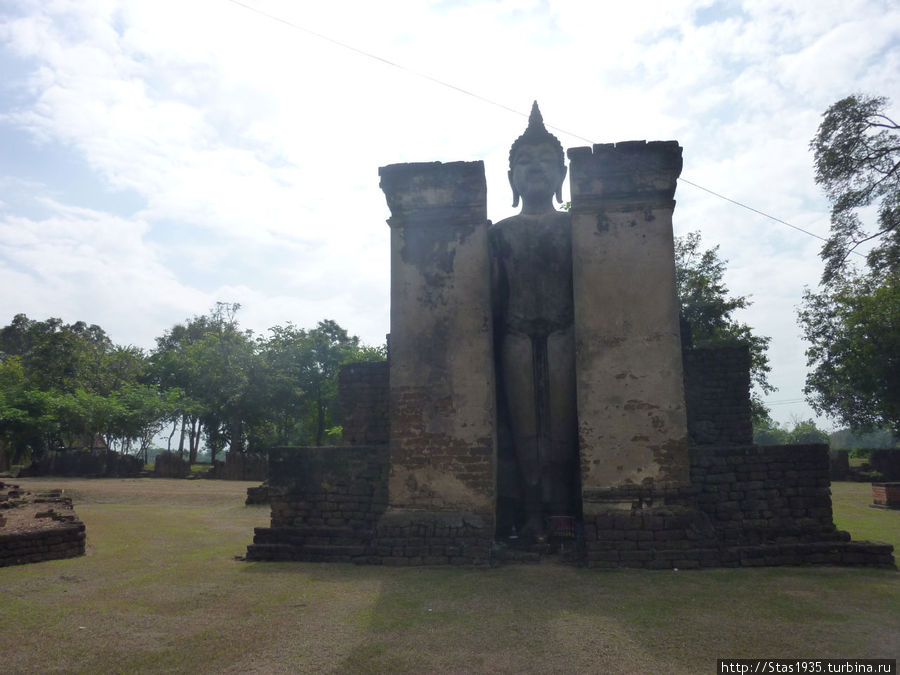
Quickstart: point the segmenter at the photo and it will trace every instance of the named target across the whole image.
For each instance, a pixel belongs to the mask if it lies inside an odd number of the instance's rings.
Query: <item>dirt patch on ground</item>
[[[17,484],[0,482],[0,535],[39,531],[61,528],[78,520],[74,511],[71,498],[63,495],[61,488],[43,491],[32,491],[23,489]]]

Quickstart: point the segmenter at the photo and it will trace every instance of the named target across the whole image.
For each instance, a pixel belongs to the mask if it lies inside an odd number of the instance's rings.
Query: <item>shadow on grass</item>
[[[900,603],[896,571],[825,568],[798,568],[715,570],[691,572],[624,570],[606,572],[549,564],[488,569],[362,567],[305,563],[249,563],[245,571],[251,575],[305,575],[310,585],[346,588],[363,581],[379,588],[373,603],[340,620],[357,624],[364,634],[339,661],[338,672],[411,672],[415,671],[530,672],[537,670],[636,672],[665,668],[671,673],[714,670],[716,658],[803,657],[813,649],[817,658],[894,657],[884,653],[885,645],[897,644],[900,636],[895,619]]]

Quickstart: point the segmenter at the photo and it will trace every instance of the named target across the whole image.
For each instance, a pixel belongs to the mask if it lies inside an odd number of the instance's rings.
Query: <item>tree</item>
[[[838,280],[847,273],[849,258],[862,243],[876,242],[866,258],[871,273],[895,275],[900,257],[900,126],[884,113],[889,103],[886,98],[853,95],[836,102],[825,112],[817,133],[809,145],[814,152],[815,178],[832,204],[830,236],[820,254],[825,263],[822,282],[826,285]],[[877,203],[877,223],[875,232],[865,231],[859,217],[859,210]]]
[[[189,461],[192,465],[196,460],[201,440],[200,418],[204,411],[199,377],[200,367],[192,357],[190,349],[218,330],[210,315],[196,316],[182,324],[177,324],[156,339],[157,346],[150,355],[150,374],[160,391],[168,392],[172,396],[173,404],[170,420],[173,424],[173,433],[180,427],[178,450],[180,456],[184,456],[185,444],[187,440]]]
[[[817,427],[813,419],[804,420],[794,419],[792,430],[782,426],[767,417],[754,425],[754,444],[763,445],[808,444],[818,443],[829,444],[829,435]]]
[[[99,326],[78,322],[68,325],[55,317],[44,321],[34,321],[19,313],[10,324],[0,330],[0,438],[19,461],[30,453],[34,458],[47,450],[61,450],[85,447],[91,450],[101,438],[108,450],[125,452],[144,451],[162,422],[170,413],[171,401],[146,382],[147,359],[139,348],[114,345]]]
[[[804,390],[814,410],[833,416],[856,431],[885,426],[900,434],[900,127],[884,113],[888,100],[858,95],[840,100],[827,110],[811,146],[815,156],[816,177],[832,204],[831,234],[820,254],[825,263],[820,292],[806,290],[797,317],[810,346],[806,352],[809,371]],[[877,226],[872,234],[864,230],[858,212],[877,203]],[[851,261],[858,246],[870,243],[863,271]]]
[[[359,348],[359,337],[349,336],[347,331],[331,320],[319,321],[316,328],[308,332],[308,360],[302,372],[303,376],[302,382],[312,401],[314,410],[315,445],[321,446],[326,429],[334,425],[331,414],[336,406],[338,393],[337,378],[340,365],[353,359],[353,355]]]
[[[263,403],[259,376],[262,370],[251,331],[240,330],[236,315],[240,308],[240,304],[218,302],[209,313],[176,325],[157,340],[157,346],[151,357],[153,378],[162,391],[170,392],[173,417],[180,417],[181,433],[178,452],[183,455],[185,435],[188,441],[190,462],[195,463],[203,435],[213,457],[228,444],[234,452],[244,451],[245,423],[255,414],[259,414]]]
[[[793,444],[811,444],[816,443],[825,444],[829,444],[829,435],[824,431],[818,428],[813,419],[809,419],[795,422],[794,427],[788,434],[788,443]]]
[[[900,435],[900,279],[896,274],[879,283],[872,275],[859,275],[832,282],[831,286],[816,294],[807,289],[797,315],[809,346],[806,352],[809,370],[804,391],[812,407],[818,412],[828,414],[855,430],[871,430],[885,425]]]
[[[718,246],[702,251],[700,233],[694,232],[675,239],[676,289],[681,308],[682,323],[682,340],[686,347],[746,346],[750,349],[751,365],[751,379],[757,390],[753,392],[751,404],[755,423],[764,420],[769,413],[762,402],[760,393],[770,393],[776,389],[766,379],[770,369],[767,353],[770,338],[754,334],[751,327],[734,319],[732,314],[737,310],[747,308],[752,303],[744,296],[730,297],[723,280],[726,262],[718,257]]]
[[[105,332],[98,325],[88,325],[80,321],[67,325],[57,318],[51,318],[44,321],[30,320],[25,314],[17,314],[10,325],[0,329],[0,358],[17,355],[21,360],[29,381],[36,387],[46,391],[72,392],[95,380],[102,367],[102,358],[113,346]]]
[[[756,421],[753,426],[753,443],[756,445],[783,445],[789,443],[789,432],[769,417],[765,417],[764,419]]]
[[[384,359],[384,349],[361,346],[358,337],[349,335],[347,331],[331,320],[322,320],[311,330],[300,329],[290,324],[273,327],[267,340],[261,341],[261,350],[269,371],[267,382],[272,388],[271,410],[276,413],[274,420],[278,442],[322,445],[329,429],[339,425],[337,375],[341,365],[351,361]]]

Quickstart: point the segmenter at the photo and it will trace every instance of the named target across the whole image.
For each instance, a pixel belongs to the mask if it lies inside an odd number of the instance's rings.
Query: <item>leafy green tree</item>
[[[267,385],[265,398],[269,416],[251,428],[250,441],[252,446],[307,445],[312,442],[304,432],[303,426],[308,417],[309,398],[302,382],[308,354],[307,343],[307,331],[289,323],[284,326],[270,327],[268,336],[259,338],[259,349],[265,371],[265,378]]]
[[[180,429],[178,452],[183,457],[187,441],[189,463],[196,462],[202,440],[205,435],[216,453],[228,444],[230,434],[226,426],[235,424],[236,392],[240,391],[245,374],[235,362],[235,352],[246,352],[249,336],[240,331],[236,317],[240,304],[219,302],[213,307],[209,314],[198,316],[172,327],[156,340],[157,345],[150,357],[150,372],[153,380],[162,392],[166,392],[172,404],[170,422]],[[237,434],[239,447],[242,431],[238,423]]]
[[[776,389],[769,383],[767,377],[770,370],[767,353],[770,338],[756,335],[751,327],[734,319],[733,314],[736,310],[747,308],[751,303],[746,296],[731,296],[723,280],[726,262],[719,257],[718,246],[707,250],[702,250],[700,233],[694,232],[675,239],[676,289],[680,303],[682,319],[682,339],[686,347],[748,346],[751,359],[751,380],[755,387],[751,401],[754,419],[758,422],[766,419],[768,411],[762,402],[761,393],[772,393]]]
[[[314,433],[315,445],[322,445],[326,430],[336,424],[332,414],[337,406],[337,376],[340,365],[353,359],[353,355],[359,350],[359,338],[350,335],[333,320],[325,320],[319,322],[316,328],[308,332],[308,360],[302,372],[302,384],[311,398],[314,415]]]
[[[366,360],[383,360],[384,349],[361,346],[358,337],[349,335],[347,331],[331,320],[322,320],[311,330],[300,329],[291,324],[273,327],[268,338],[260,342],[261,351],[268,370],[268,381],[270,388],[270,408],[274,415],[274,436],[278,443],[321,445],[338,439],[339,415],[337,377],[340,366],[351,361]]]
[[[880,282],[872,275],[858,275],[854,279],[845,274],[843,279],[832,282],[831,286],[818,293],[806,290],[798,315],[805,339],[811,344],[806,352],[809,371],[804,392],[815,411],[830,415],[855,430],[864,430],[887,426],[900,435],[900,277],[895,275]]]
[[[813,419],[795,420],[791,429],[781,426],[767,416],[764,420],[757,421],[754,425],[754,443],[758,445],[777,445],[796,444],[829,443],[829,435],[817,427]]]
[[[36,457],[46,450],[58,450],[81,447],[94,448],[99,438],[103,440],[108,450],[126,452],[144,450],[166,416],[171,402],[146,382],[147,359],[140,349],[113,345],[101,327],[78,322],[68,325],[59,320],[33,321],[22,313],[0,331],[0,437],[19,459],[29,454]]]
[[[763,419],[755,421],[753,427],[753,442],[757,445],[783,445],[789,443],[789,432],[767,416]]]
[[[200,417],[204,409],[200,397],[200,384],[195,376],[199,368],[192,360],[189,350],[216,330],[209,316],[203,315],[174,326],[155,340],[157,344],[150,356],[150,376],[158,388],[172,396],[173,404],[170,420],[173,424],[173,434],[180,429],[178,448],[179,455],[183,457],[187,440],[189,461],[192,465],[196,461],[201,439]]]
[[[39,454],[47,449],[55,449],[61,445],[59,434],[60,422],[56,414],[57,402],[53,394],[33,388],[28,383],[20,356],[8,356],[0,361],[0,439],[11,454],[10,461],[17,464],[30,454]]]
[[[40,321],[30,320],[24,313],[15,316],[11,324],[0,330],[0,354],[7,356],[18,356],[21,360],[30,383],[40,389],[46,391],[73,392],[91,382],[102,368],[102,356],[112,348],[112,343],[101,327],[78,322],[66,325],[58,317]]]
[[[825,263],[820,292],[806,291],[797,318],[810,346],[806,353],[809,370],[804,391],[815,411],[830,415],[855,430],[887,427],[900,434],[900,126],[885,114],[888,99],[858,95],[840,100],[826,111],[816,136],[811,143],[815,156],[816,179],[832,203],[831,234],[820,254]],[[877,224],[873,232],[864,229],[859,211],[876,206]],[[863,271],[855,265],[853,255],[861,244],[869,246]]]
[[[821,253],[825,265],[822,280],[826,286],[847,274],[849,257],[860,245],[870,242],[875,244],[867,255],[867,263],[872,273],[895,275],[900,257],[900,126],[884,113],[890,103],[886,98],[854,95],[836,102],[825,112],[817,133],[809,145],[814,153],[816,181],[824,190],[832,205],[830,236]],[[877,224],[873,232],[865,229],[859,217],[860,210],[877,203]]]
[[[219,331],[208,335],[203,340],[189,347],[188,355],[192,362],[192,376],[197,387],[197,399],[203,403],[203,412],[201,416],[208,446],[214,455],[228,444],[233,452],[244,452],[244,425],[258,409],[258,397],[253,394],[258,388],[261,365],[251,333],[239,330],[236,322],[219,323]]]
[[[829,435],[825,432],[817,427],[813,419],[796,421],[793,428],[788,435],[788,443],[795,444],[829,443]]]

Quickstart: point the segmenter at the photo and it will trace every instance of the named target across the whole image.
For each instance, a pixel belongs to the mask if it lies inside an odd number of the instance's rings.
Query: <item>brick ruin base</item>
[[[660,493],[635,488],[591,496],[579,537],[564,559],[591,567],[687,568],[817,564],[893,567],[892,545],[850,541],[848,533],[835,530],[832,519],[827,445],[796,446],[708,446],[691,448],[691,488]],[[510,559],[478,517],[462,514],[387,510],[388,453],[385,445],[321,448],[279,448],[270,452],[272,527],[256,529],[254,544],[248,547],[247,560],[298,560],[400,565],[488,565]]]
[[[695,447],[691,452],[692,489],[676,494],[633,493],[616,496],[632,499],[632,509],[624,512],[606,512],[585,520],[585,556],[588,567],[689,568],[818,564],[893,567],[892,545],[850,541],[850,535],[834,528],[830,490],[828,446],[822,445],[774,446]]]
[[[6,566],[81,556],[85,554],[85,525],[80,521],[52,529],[29,532],[5,534],[0,529],[0,567]]]
[[[81,556],[85,553],[85,526],[74,514],[71,499],[62,496],[59,490],[38,494],[20,490],[17,486],[0,483],[0,545],[0,567],[21,564]],[[23,526],[24,515],[36,524],[32,527]]]
[[[833,526],[827,445],[753,447],[750,420],[749,353],[746,348],[686,350],[683,354],[688,430],[691,441],[691,487],[659,493],[635,487],[584,496],[585,518],[561,559],[594,567],[680,568],[804,564],[894,566],[891,545],[856,542]],[[271,528],[259,528],[246,556],[250,560],[334,561],[399,565],[461,564],[478,565],[539,560],[545,550],[517,550],[511,541],[495,540],[494,533],[478,516],[461,513],[388,510],[387,503],[389,465],[387,412],[389,367],[386,362],[353,364],[341,370],[340,391],[346,448],[278,448],[270,453]]]
[[[881,482],[872,484],[873,496],[873,502],[870,506],[878,508],[900,509],[900,482],[895,482],[889,483]]]

